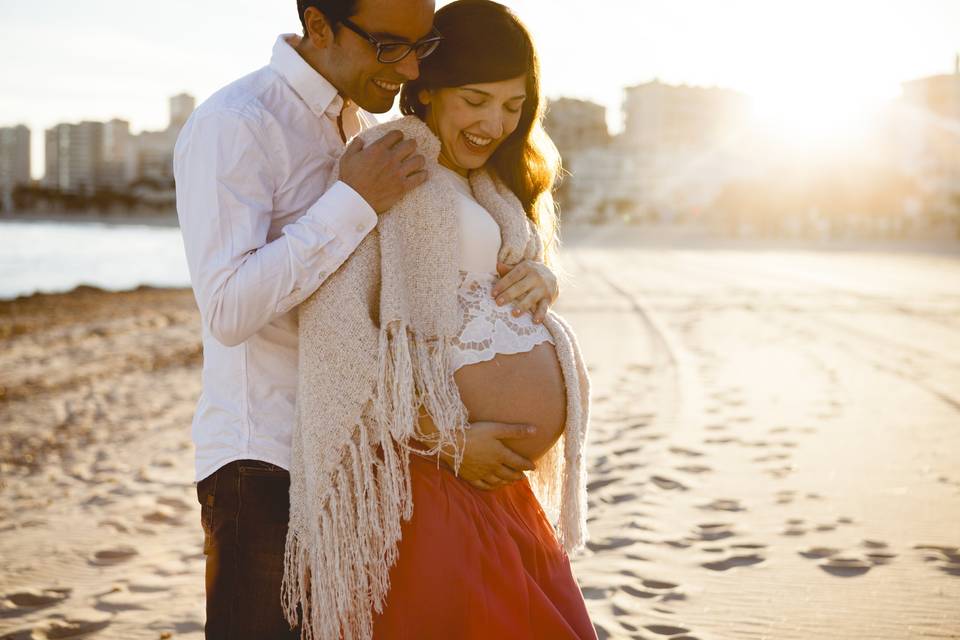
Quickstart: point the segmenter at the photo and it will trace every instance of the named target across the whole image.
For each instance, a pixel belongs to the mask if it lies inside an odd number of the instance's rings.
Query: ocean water
[[[189,286],[189,276],[179,228],[90,223],[36,222],[4,221],[0,223],[0,300],[37,292],[63,292],[83,284],[110,290],[124,290],[142,285],[165,286]]]

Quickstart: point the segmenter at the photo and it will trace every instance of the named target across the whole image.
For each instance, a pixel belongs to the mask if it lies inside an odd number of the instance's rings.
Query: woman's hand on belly
[[[528,437],[535,431],[531,426],[494,422],[474,422],[466,432],[462,459],[458,476],[478,489],[489,490],[523,479],[523,470],[534,470],[535,466],[530,460],[516,453],[504,444],[502,440]],[[428,433],[433,424],[428,415],[421,418],[421,430]],[[454,465],[453,457],[444,451],[440,455],[442,461],[452,469]]]

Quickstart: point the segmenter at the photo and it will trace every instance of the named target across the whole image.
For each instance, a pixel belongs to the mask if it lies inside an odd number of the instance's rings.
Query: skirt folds
[[[492,638],[540,640],[593,640],[597,638],[568,559],[526,478],[492,491],[477,490],[432,458],[410,454],[410,469],[415,510],[410,521],[403,523],[399,557],[390,574],[391,586],[382,614],[374,614],[374,639],[379,640],[488,640]]]

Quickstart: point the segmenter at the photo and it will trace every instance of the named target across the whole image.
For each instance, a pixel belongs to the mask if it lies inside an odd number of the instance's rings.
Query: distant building
[[[194,97],[186,93],[182,93],[170,98],[169,102],[170,118],[170,122],[169,126],[178,130],[183,126],[196,107],[196,101]]]
[[[907,159],[909,171],[918,178],[937,209],[956,210],[958,206],[954,200],[960,200],[960,55],[956,55],[953,73],[926,77],[903,83],[901,102],[906,112],[901,114],[899,125],[904,130],[901,139],[911,143],[903,154]]]
[[[180,131],[195,108],[195,99],[187,94],[180,94],[169,99],[170,116],[167,128],[159,131],[145,131],[138,135],[136,140],[137,158],[137,179],[160,184],[173,184],[173,151]]]
[[[695,218],[714,200],[726,184],[748,170],[742,137],[750,104],[743,94],[725,89],[670,85],[655,81],[625,89],[625,130],[614,139],[606,131],[606,118],[601,106],[577,100],[557,100],[548,111],[547,130],[562,148],[565,168],[570,174],[561,188],[560,199],[566,220],[601,221],[616,218],[655,222],[683,221]]]
[[[134,183],[146,181],[158,188],[169,190],[173,183],[172,159],[174,146],[180,130],[195,107],[195,99],[185,93],[170,98],[170,118],[167,127],[160,131],[147,131],[137,135],[131,134],[129,122],[117,118],[105,123],[99,122],[63,123],[45,131],[45,174],[42,182],[45,186],[69,193],[91,193],[102,190],[122,191]]]
[[[602,146],[593,146],[568,153],[564,158],[564,168],[569,174],[562,184],[560,194],[561,214],[565,222],[600,222],[632,216],[637,213],[637,206],[641,198],[640,186],[636,176],[637,159],[631,151],[618,144],[610,144]]]
[[[14,209],[12,193],[16,186],[30,184],[30,131],[26,126],[18,125],[10,127],[0,127],[0,211],[8,211]]]
[[[747,98],[743,94],[727,89],[669,85],[656,80],[625,89],[624,113],[625,117],[624,143],[642,154],[654,154],[664,151],[703,149],[722,143],[726,137],[744,123],[749,109]]]
[[[608,144],[611,138],[607,127],[605,107],[589,101],[567,98],[561,98],[549,102],[546,112],[544,127],[556,145],[562,156],[578,151]]]
[[[98,186],[120,192],[136,179],[137,156],[136,152],[135,139],[131,134],[128,121],[115,119],[104,124],[101,162],[98,182]]]
[[[104,124],[100,122],[85,121],[77,124],[59,124],[45,131],[46,172],[43,181],[45,186],[72,193],[92,193],[99,185],[99,175],[103,149],[103,137]]]
[[[903,99],[908,103],[921,107],[933,114],[960,122],[960,53],[955,57],[953,73],[922,78],[906,82],[902,84]]]
[[[31,134],[29,129],[23,125],[8,127],[0,127],[0,190],[8,190],[18,185],[29,183],[31,178],[30,173],[30,165],[31,159],[30,150]]]

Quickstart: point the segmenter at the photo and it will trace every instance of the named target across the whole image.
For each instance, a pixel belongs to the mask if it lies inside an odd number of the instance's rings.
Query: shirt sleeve
[[[298,220],[284,227],[279,238],[266,242],[272,218],[275,183],[270,159],[253,116],[233,111],[222,111],[199,116],[185,126],[176,146],[174,157],[178,215],[192,284],[204,326],[214,338],[227,346],[236,346],[310,296],[343,263],[378,222],[376,213],[353,189],[341,181],[334,184]]]

